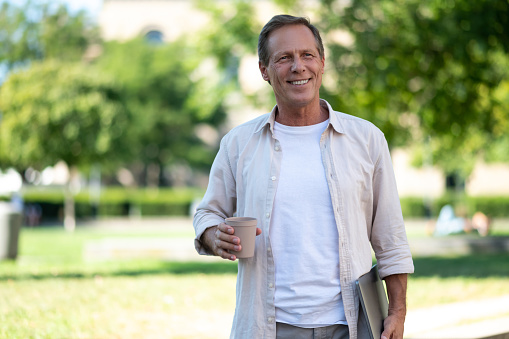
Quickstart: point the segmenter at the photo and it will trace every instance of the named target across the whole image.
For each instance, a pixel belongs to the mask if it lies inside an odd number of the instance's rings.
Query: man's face
[[[260,63],[259,66],[263,79],[270,82],[276,97],[276,101],[279,106],[294,107],[303,107],[319,101],[319,89],[321,85],[322,77],[324,70],[324,58],[321,58],[314,36],[310,29],[303,25],[288,25],[273,31],[270,35],[268,40],[269,54],[270,52],[269,64],[265,66]]]

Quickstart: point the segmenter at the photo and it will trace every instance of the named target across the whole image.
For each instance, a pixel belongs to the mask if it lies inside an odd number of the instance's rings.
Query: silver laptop
[[[379,339],[383,330],[383,322],[388,314],[388,302],[383,283],[379,276],[376,263],[368,273],[361,276],[356,282],[357,289],[362,307],[362,314],[364,314],[368,328],[367,330],[371,339]]]

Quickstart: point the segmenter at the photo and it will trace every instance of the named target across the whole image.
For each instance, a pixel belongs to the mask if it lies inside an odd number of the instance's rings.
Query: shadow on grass
[[[39,268],[35,271],[26,270],[22,271],[12,269],[7,272],[0,270],[0,281],[40,280],[45,279],[67,279],[92,278],[96,276],[109,277],[136,277],[152,275],[178,275],[201,274],[237,274],[237,264],[230,262],[168,262],[154,261],[156,262],[140,263],[134,262],[112,263],[108,265],[87,267],[81,269],[64,267],[60,269],[53,267]],[[412,276],[416,278],[425,277],[438,277],[442,278],[463,277],[468,278],[509,277],[509,253],[501,254],[475,254],[471,255],[443,257],[435,256],[414,258],[415,272]]]
[[[149,275],[177,275],[200,274],[237,274],[237,264],[229,262],[208,263],[202,262],[158,262],[154,264],[144,265],[134,264],[130,265],[126,263],[117,267],[101,268],[80,271],[80,270],[65,269],[59,270],[55,268],[39,270],[36,272],[18,272],[0,273],[0,281],[38,280],[49,279],[69,279],[92,278],[96,276],[109,277],[135,277]]]
[[[505,277],[509,278],[509,253],[502,253],[498,254],[475,254],[459,256],[448,256],[414,257],[415,272],[412,276],[417,278],[420,277],[430,277],[434,276],[443,278],[458,277],[486,278],[491,277]]]

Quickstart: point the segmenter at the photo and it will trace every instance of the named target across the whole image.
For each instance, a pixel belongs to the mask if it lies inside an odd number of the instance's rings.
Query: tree
[[[244,104],[267,107],[276,103],[269,85],[263,90],[256,93],[242,93],[242,88],[239,79],[239,69],[243,58],[257,55],[258,34],[262,28],[262,23],[257,20],[255,13],[255,5],[252,1],[244,0],[235,0],[227,2],[217,2],[202,0],[197,0],[198,9],[205,11],[210,16],[210,20],[204,29],[198,33],[195,43],[198,47],[201,54],[206,55],[216,64],[221,78],[221,87],[231,95],[237,95],[245,100]],[[279,0],[278,2],[288,8],[295,4],[296,0]],[[256,63],[250,67],[257,67]]]
[[[0,5],[0,53],[0,62],[9,70],[16,67],[22,67],[33,60],[40,60],[49,58],[69,61],[81,59],[89,45],[99,39],[98,29],[90,23],[84,10],[72,15],[63,4],[57,6],[46,3],[35,3],[28,1],[21,5],[17,5],[2,1]]]
[[[92,164],[102,162],[111,166],[131,157],[130,141],[136,143],[136,139],[132,140],[133,135],[130,131],[132,119],[124,104],[119,84],[110,77],[92,67],[77,63],[64,63],[60,61],[49,60],[42,62],[34,62],[29,69],[12,73],[2,87],[0,93],[0,109],[2,116],[0,127],[0,165],[12,165],[20,169],[31,167],[38,169],[53,165],[61,160],[65,161],[73,174],[77,168],[87,170]],[[66,191],[65,215],[64,226],[71,231],[75,226],[72,193],[69,187]]]
[[[507,107],[507,82],[509,78],[509,4],[506,0],[482,1],[455,0],[447,1],[355,0],[345,7],[339,6],[337,1],[322,0],[323,8],[321,27],[331,41],[338,36],[343,38],[329,43],[328,70],[333,73],[333,86],[325,86],[324,97],[343,110],[371,120],[383,130],[392,146],[412,144],[421,148],[428,147],[432,150],[434,163],[440,166],[448,173],[460,173],[462,177],[467,177],[479,156],[491,154],[491,159],[495,159],[498,152],[485,151],[487,145],[508,145],[507,139],[509,114]]]
[[[201,49],[203,54],[212,56],[217,59],[219,68],[229,72],[229,78],[236,80],[238,62],[241,57],[249,54],[256,53],[257,39],[258,34],[261,28],[260,24],[253,15],[254,7],[250,1],[242,0],[234,0],[232,3],[220,4],[208,1],[202,0],[197,2],[198,8],[209,13],[211,17],[209,25],[200,34],[200,41]]]
[[[151,166],[159,171],[159,181],[153,185],[168,185],[163,176],[164,167],[171,164],[184,163],[196,168],[208,168],[213,161],[214,147],[206,144],[198,135],[196,128],[202,126],[216,127],[224,120],[225,114],[222,102],[226,92],[220,85],[213,69],[206,72],[200,72],[200,64],[203,58],[186,41],[182,40],[166,44],[155,45],[141,39],[125,42],[109,42],[105,44],[103,54],[96,62],[98,67],[118,80],[123,86],[122,94],[126,99],[126,103],[135,120],[136,132],[139,136],[139,143],[130,145],[137,151],[139,161],[146,167]]]

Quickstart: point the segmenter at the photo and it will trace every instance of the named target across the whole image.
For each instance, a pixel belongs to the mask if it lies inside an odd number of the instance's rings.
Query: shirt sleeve
[[[405,228],[391,159],[387,143],[385,138],[382,134],[379,145],[379,155],[375,167],[373,178],[373,214],[371,238],[371,242],[379,267],[379,271],[381,278],[395,274],[414,273],[414,268]]]
[[[236,184],[227,150],[227,135],[222,139],[220,148],[211,168],[208,186],[203,199],[198,206],[194,217],[193,224],[196,236],[194,241],[195,247],[198,253],[204,255],[211,255],[205,249],[200,241],[200,237],[207,228],[215,226],[223,222],[227,218],[233,216],[236,209]]]

